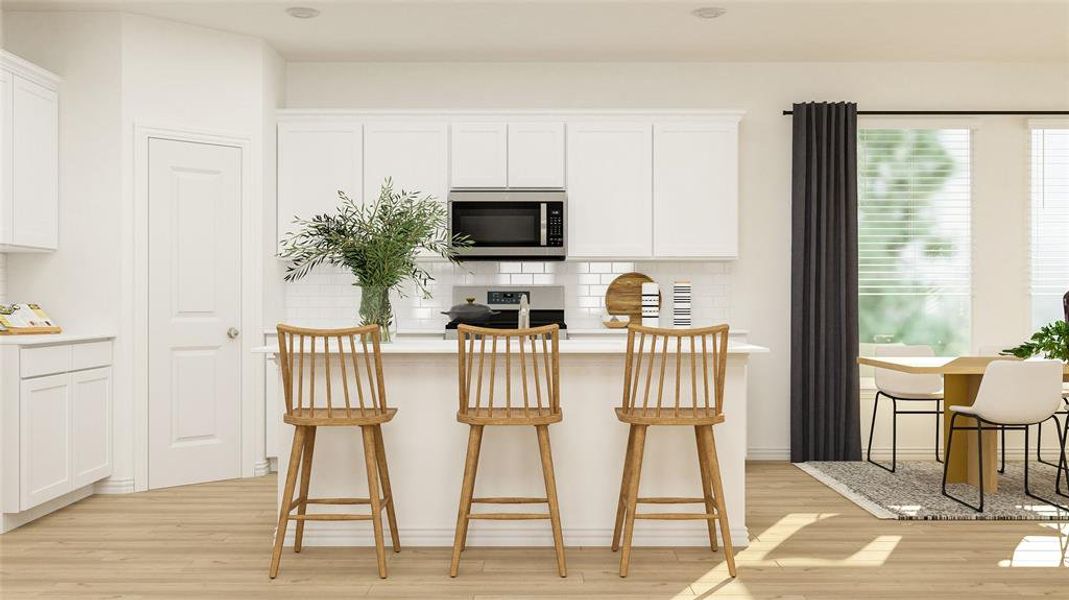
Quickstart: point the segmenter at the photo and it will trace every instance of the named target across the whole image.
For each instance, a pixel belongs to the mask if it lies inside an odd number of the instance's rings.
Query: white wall
[[[262,175],[267,168],[273,182],[274,152],[264,153],[265,137],[273,138],[273,110],[282,97],[282,60],[260,40],[131,14],[88,12],[4,12],[5,48],[58,73],[64,80],[61,90],[61,152],[60,249],[53,254],[11,256],[8,265],[7,298],[39,301],[68,330],[93,328],[117,332],[114,369],[115,469],[108,491],[132,490],[135,458],[134,377],[133,319],[135,300],[133,288],[134,127],[139,125],[243,136],[250,139],[250,188],[255,205],[253,220],[237,235],[259,237],[261,229]],[[260,328],[263,303],[259,295],[245,298],[252,333]],[[243,452],[262,455],[262,431],[257,439],[243,439]],[[263,382],[255,372],[243,382],[255,394]],[[254,278],[262,274],[258,252]]]
[[[753,358],[749,440],[751,458],[786,457],[789,444],[790,175],[791,123],[779,113],[793,102],[812,100],[852,100],[869,109],[1066,109],[1069,105],[1069,73],[1064,64],[814,63],[721,63],[552,63],[288,63],[287,68],[287,108],[537,109],[541,108],[636,109],[746,109],[741,128],[741,256],[732,269],[730,316],[734,327],[750,330],[750,341],[772,347],[772,354]],[[974,344],[999,344],[1027,333],[1027,201],[1024,117],[976,119],[974,186],[974,240],[982,240],[974,256]],[[930,422],[902,422],[901,446],[930,447]]]

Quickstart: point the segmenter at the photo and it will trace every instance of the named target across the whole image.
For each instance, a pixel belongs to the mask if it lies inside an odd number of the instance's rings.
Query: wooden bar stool
[[[548,425],[562,421],[559,393],[559,353],[557,325],[517,330],[493,329],[459,325],[458,330],[459,404],[457,421],[469,425],[470,429],[450,572],[451,577],[457,577],[461,552],[465,548],[469,521],[473,519],[502,520],[547,519],[551,521],[559,575],[566,577],[565,557],[550,444]],[[540,452],[546,497],[473,497],[484,426],[494,426],[535,426]],[[548,513],[487,512],[471,513],[472,503],[493,504],[548,504]],[[517,374],[519,378],[518,386],[522,391],[513,401],[514,378]],[[495,405],[495,388],[504,388],[504,404],[499,391]],[[503,362],[504,374],[498,375],[498,362]],[[488,377],[488,383],[484,386],[484,377]],[[483,402],[484,387],[487,397]]]
[[[382,579],[387,576],[381,515],[384,507],[388,518],[394,552],[401,550],[381,428],[382,424],[393,419],[397,409],[387,408],[380,350],[380,334],[378,325],[341,329],[307,329],[278,324],[279,360],[286,406],[285,422],[295,426],[295,430],[280,511],[269,575],[272,579],[277,576],[287,525],[290,520],[297,521],[294,552],[301,552],[305,522],[311,521],[371,520],[373,524],[379,575]],[[369,490],[369,498],[309,498],[308,494],[317,429],[321,427],[361,427]],[[306,513],[309,504],[330,505],[370,504],[370,514]],[[339,378],[344,405],[340,405],[332,376]],[[293,498],[299,469],[301,475],[299,495]],[[324,397],[316,397],[317,383]]]
[[[728,325],[689,329],[666,329],[629,325],[622,406],[616,409],[617,419],[630,425],[627,451],[624,465],[612,545],[613,552],[621,548],[620,577],[628,576],[635,519],[682,520],[691,519],[707,521],[711,550],[717,551],[716,522],[719,522],[729,574],[736,577],[734,555],[712,425],[723,423],[723,392],[727,359]],[[639,486],[647,428],[652,425],[694,427],[703,493],[702,497],[639,497]],[[637,504],[703,504],[705,511],[688,513],[636,513]],[[666,405],[664,395],[666,374],[673,373],[674,399]],[[690,386],[681,386],[683,379],[690,379]],[[689,402],[685,398],[686,387],[690,387]],[[668,370],[670,352],[674,365]],[[656,396],[655,403],[651,403],[651,389]],[[649,339],[649,353],[644,350]]]

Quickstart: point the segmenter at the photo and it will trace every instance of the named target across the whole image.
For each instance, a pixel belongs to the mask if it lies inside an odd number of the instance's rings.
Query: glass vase
[[[391,342],[393,335],[393,329],[394,321],[392,307],[389,294],[390,288],[385,286],[369,285],[362,285],[359,312],[361,325],[376,324],[380,326],[380,338],[382,342]]]

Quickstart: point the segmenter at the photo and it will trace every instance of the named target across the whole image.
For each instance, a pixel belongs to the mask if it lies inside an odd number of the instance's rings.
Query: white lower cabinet
[[[72,383],[70,374],[61,374],[22,380],[19,401],[20,429],[19,434],[20,466],[19,489],[19,510],[25,510],[74,490],[73,467]]]
[[[2,375],[9,383],[4,383],[3,437],[4,461],[2,479],[3,513],[15,513],[26,511],[112,475],[112,377],[110,340],[93,342],[18,348],[6,344],[2,349]]]

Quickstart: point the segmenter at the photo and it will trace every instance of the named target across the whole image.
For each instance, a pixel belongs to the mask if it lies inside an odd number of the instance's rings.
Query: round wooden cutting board
[[[640,324],[642,316],[641,288],[643,283],[655,281],[647,275],[635,272],[631,272],[619,276],[610,283],[607,289],[605,299],[606,312],[611,315],[626,316],[630,317],[632,323]]]

